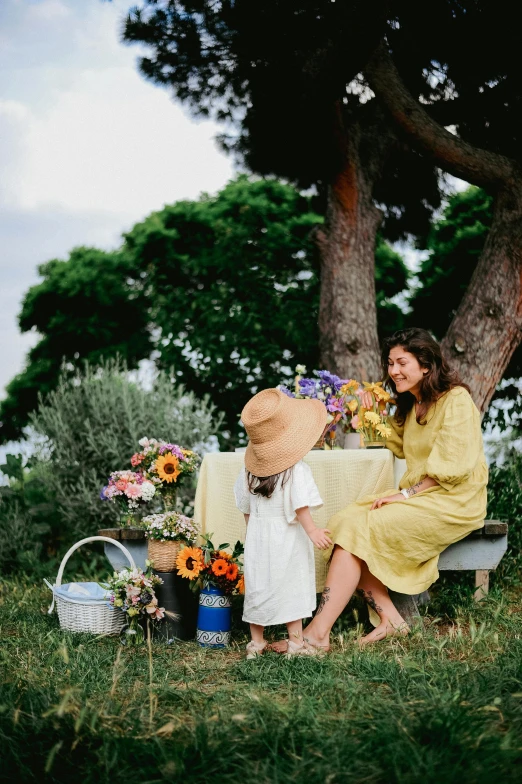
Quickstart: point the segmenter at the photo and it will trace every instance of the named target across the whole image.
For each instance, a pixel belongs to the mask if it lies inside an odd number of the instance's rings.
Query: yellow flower
[[[237,583],[236,587],[238,591],[239,594],[244,594],[245,590],[244,575],[241,575]]]
[[[354,399],[349,402],[347,407],[351,412],[355,412],[358,409],[359,403]]]
[[[178,458],[169,452],[158,457],[156,461],[156,470],[160,479],[168,483],[176,481],[180,473]]]
[[[363,382],[364,387],[364,391],[370,392],[377,400],[382,400],[386,402],[390,399],[390,395],[382,386],[383,382]]]
[[[200,548],[186,547],[181,550],[176,559],[177,574],[181,576],[192,580],[198,577],[204,566],[202,550]]]
[[[223,550],[219,550],[218,553],[220,557],[221,558],[227,560],[231,560],[232,556],[228,552]]]
[[[350,394],[355,394],[360,387],[359,382],[353,379],[349,379],[341,388],[341,392],[343,395]]]
[[[130,607],[127,611],[128,616],[131,617],[138,615],[138,609],[134,607]]]
[[[381,423],[381,419],[379,415],[376,413],[371,411],[367,411],[364,415],[364,420],[369,423],[375,425],[377,425]]]
[[[384,438],[390,438],[392,434],[392,429],[388,426],[384,424],[378,424],[380,425],[376,425],[376,431]]]

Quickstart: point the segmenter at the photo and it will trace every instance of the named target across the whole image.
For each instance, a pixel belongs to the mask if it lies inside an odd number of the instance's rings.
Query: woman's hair
[[[288,478],[289,468],[288,470],[266,477],[258,477],[248,472],[247,473],[248,488],[250,493],[254,494],[258,494],[269,499],[277,487],[278,480],[282,477],[281,487],[284,486]]]
[[[452,369],[442,354],[440,346],[426,330],[419,328],[411,328],[398,331],[383,341],[381,357],[384,383],[390,389],[397,404],[395,418],[399,424],[403,424],[408,413],[415,404],[415,396],[410,392],[397,393],[395,384],[389,375],[388,363],[390,350],[395,347],[399,346],[415,357],[422,368],[428,368],[428,372],[423,377],[420,388],[420,397],[421,403],[416,418],[418,424],[426,424],[426,415],[429,409],[441,395],[453,388],[459,386],[463,387],[469,392],[469,388],[460,378],[457,372]]]

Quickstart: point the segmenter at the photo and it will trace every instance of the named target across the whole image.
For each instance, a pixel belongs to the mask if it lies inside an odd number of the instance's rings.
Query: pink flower
[[[351,421],[351,425],[354,430],[360,425],[360,419],[358,415],[356,415],[352,417]]]
[[[140,453],[135,453],[131,458],[131,465],[135,467],[139,465],[142,461],[144,457],[144,455]]]
[[[127,487],[127,481],[121,479],[117,481],[116,480],[115,486],[116,484],[116,489],[120,491],[125,492],[125,491]]]
[[[125,490],[125,494],[128,498],[133,499],[139,498],[141,494],[141,489],[139,485],[129,484]]]

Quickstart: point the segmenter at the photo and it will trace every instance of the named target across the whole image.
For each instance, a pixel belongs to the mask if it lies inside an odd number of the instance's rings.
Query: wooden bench
[[[483,528],[477,530],[458,542],[449,546],[440,556],[438,565],[439,571],[471,570],[475,572],[475,590],[474,597],[476,601],[480,601],[489,591],[489,572],[498,566],[507,548],[508,523],[494,520],[485,520]],[[390,591],[390,597],[403,617],[410,623],[419,612],[418,608],[429,601],[429,595],[427,591],[422,594],[411,596]]]

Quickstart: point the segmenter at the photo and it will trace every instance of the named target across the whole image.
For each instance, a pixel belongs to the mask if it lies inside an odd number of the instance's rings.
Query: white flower
[[[295,366],[295,372],[300,375],[304,375],[306,372],[306,366],[299,364]]]
[[[141,495],[144,501],[150,501],[155,494],[156,490],[155,486],[151,482],[145,481],[141,486]]]

